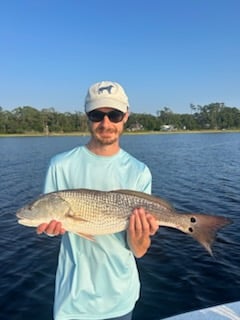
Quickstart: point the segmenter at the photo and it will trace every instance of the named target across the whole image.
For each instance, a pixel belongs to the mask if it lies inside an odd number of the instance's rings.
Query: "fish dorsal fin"
[[[139,198],[144,199],[148,201],[154,202],[158,204],[163,205],[163,204],[168,207],[168,208],[172,210],[174,208],[165,200],[160,198],[143,192],[132,190],[122,189],[118,189],[120,190],[114,190],[110,192],[123,194],[125,195],[134,196]]]

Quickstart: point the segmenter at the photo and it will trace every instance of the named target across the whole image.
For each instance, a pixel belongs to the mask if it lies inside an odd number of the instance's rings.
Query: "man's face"
[[[118,141],[120,136],[122,133],[124,128],[124,124],[125,124],[128,118],[128,113],[126,113],[121,121],[116,123],[110,121],[109,117],[106,114],[101,121],[97,122],[89,121],[89,128],[93,138],[99,143],[103,145],[111,145]],[[100,108],[96,110],[106,113],[113,111],[115,110],[111,108]]]

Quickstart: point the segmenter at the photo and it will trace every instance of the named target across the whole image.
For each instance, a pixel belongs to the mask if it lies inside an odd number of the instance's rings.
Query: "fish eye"
[[[30,203],[26,205],[25,208],[28,208],[26,209],[31,210],[32,206],[32,203]]]

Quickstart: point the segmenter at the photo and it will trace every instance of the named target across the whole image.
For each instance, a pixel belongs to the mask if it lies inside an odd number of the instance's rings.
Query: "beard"
[[[120,131],[116,128],[107,128],[100,126],[95,129],[94,129],[90,127],[90,131],[92,135],[97,142],[103,146],[111,145],[117,142],[123,131],[123,127]]]

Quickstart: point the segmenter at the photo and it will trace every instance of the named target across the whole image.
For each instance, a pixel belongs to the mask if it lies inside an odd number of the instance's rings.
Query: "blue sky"
[[[168,106],[174,113],[190,113],[190,103],[203,105],[215,102],[223,102],[228,106],[240,108],[240,0],[87,0],[0,0],[0,107],[11,110],[19,106],[31,106],[38,109],[54,107],[59,112],[83,111],[84,99],[88,88],[92,83],[103,80],[116,81],[123,85],[129,97],[132,112],[156,114],[156,111]]]

